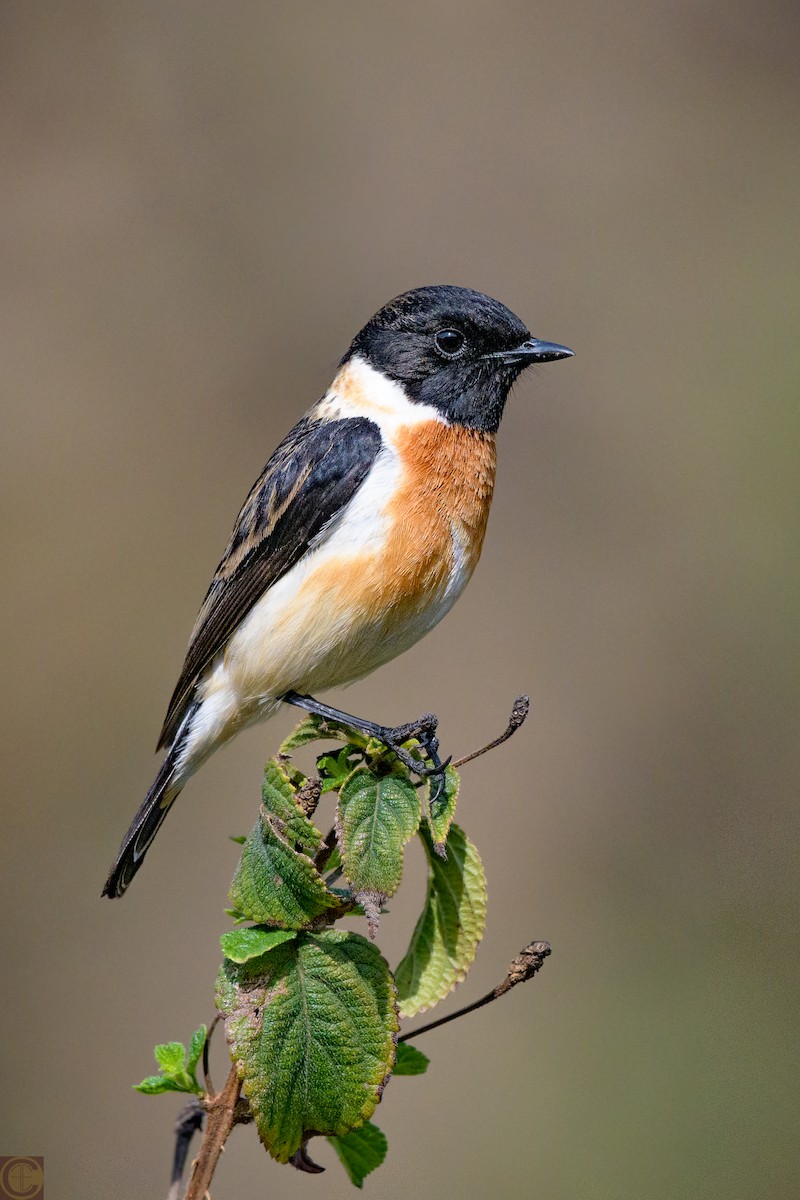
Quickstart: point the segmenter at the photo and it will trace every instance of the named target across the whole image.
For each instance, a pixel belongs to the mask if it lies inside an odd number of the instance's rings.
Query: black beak
[[[484,357],[502,360],[505,364],[525,366],[534,363],[555,361],[573,356],[574,352],[570,349],[562,345],[539,340],[535,338],[530,338],[514,349],[492,353]]]

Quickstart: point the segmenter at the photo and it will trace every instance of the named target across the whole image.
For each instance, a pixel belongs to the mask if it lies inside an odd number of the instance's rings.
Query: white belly
[[[412,606],[386,603],[386,573],[383,553],[387,538],[385,498],[395,492],[401,467],[392,450],[383,450],[366,481],[324,540],[269,589],[248,614],[198,686],[198,708],[181,757],[181,774],[188,777],[214,749],[247,725],[274,712],[282,695],[291,690],[312,694],[354,682],[404,651],[431,630],[448,612],[469,580],[472,564],[455,530],[448,556],[450,567],[442,585]],[[328,587],[317,586],[316,580],[334,573],[341,584]]]

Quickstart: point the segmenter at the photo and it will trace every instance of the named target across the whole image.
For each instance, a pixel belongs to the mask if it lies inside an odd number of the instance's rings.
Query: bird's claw
[[[416,721],[394,727],[380,726],[323,704],[309,696],[290,691],[283,695],[284,702],[294,705],[325,719],[333,720],[362,732],[369,738],[374,737],[396,755],[400,762],[421,780],[438,776],[436,790],[430,801],[438,800],[444,787],[444,774],[451,761],[451,756],[443,763],[438,755],[439,743],[436,733],[439,721],[433,713],[425,713]],[[405,743],[416,738],[421,756],[416,756],[405,748]]]
[[[431,802],[438,800],[444,787],[444,774],[452,759],[450,755],[443,763],[438,756],[439,743],[436,731],[438,721],[434,714],[426,713],[418,721],[392,728],[383,728],[380,733],[380,739],[410,771],[417,775],[420,780],[437,777],[435,789],[430,798]],[[423,755],[428,759],[428,763],[412,754],[403,744],[412,738],[416,738]]]

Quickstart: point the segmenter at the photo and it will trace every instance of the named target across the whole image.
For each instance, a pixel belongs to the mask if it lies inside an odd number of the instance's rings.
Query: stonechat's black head
[[[522,371],[533,363],[551,361],[573,355],[568,348],[534,339],[523,322],[501,303],[481,293],[448,284],[418,288],[400,295],[381,309],[356,336],[343,362],[358,354],[373,367],[402,385],[412,400],[434,406],[451,422],[491,432],[497,431],[511,386]]]

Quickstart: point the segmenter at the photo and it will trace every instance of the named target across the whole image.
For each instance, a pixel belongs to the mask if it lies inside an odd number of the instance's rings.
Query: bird
[[[435,771],[441,771],[432,717],[393,730],[326,706],[312,694],[357,681],[412,646],[447,614],[472,575],[482,549],[495,482],[496,436],[511,387],[528,366],[572,357],[570,348],[534,337],[523,321],[502,303],[478,291],[454,285],[432,285],[406,291],[382,307],[354,337],[328,390],[279,444],[247,496],[199,612],[158,741],[167,754],[123,841],[101,894],[113,899],[124,894],[177,795],[210,755],[247,726],[273,715],[283,702],[346,722],[380,739],[422,773],[419,761],[402,749],[402,742],[417,732]]]

